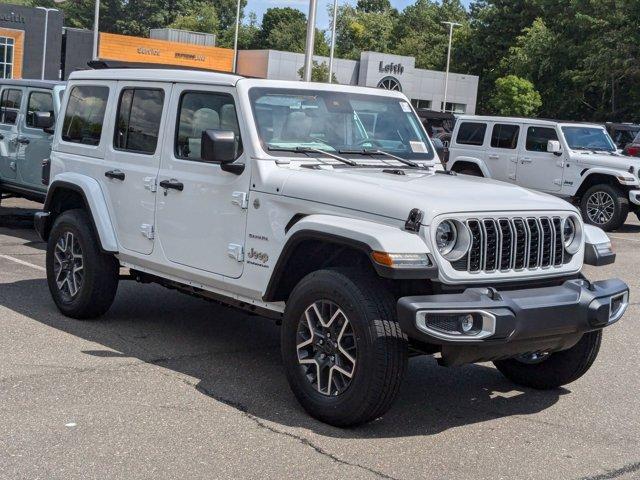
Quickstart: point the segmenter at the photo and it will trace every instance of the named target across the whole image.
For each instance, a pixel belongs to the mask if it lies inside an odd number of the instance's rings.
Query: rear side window
[[[164,100],[164,90],[158,89],[129,88],[131,89],[123,89],[120,98],[118,109],[117,123],[115,131],[114,148],[127,151],[146,154],[153,154],[156,150]]]
[[[15,89],[4,89],[0,97],[0,123],[4,124],[13,125],[15,124],[20,110],[22,98],[22,91]]]
[[[30,92],[27,108],[27,112],[26,123],[27,127],[35,128],[35,112],[48,112],[51,118],[55,118],[55,115],[53,103],[53,98],[51,93],[43,92],[36,92]]]
[[[70,92],[67,108],[64,119],[62,133],[62,140],[69,142],[93,146],[97,146],[100,142],[104,117],[110,88],[102,86],[74,86]]]
[[[456,143],[466,145],[483,146],[487,126],[485,123],[465,122],[461,124],[457,134]]]
[[[193,160],[201,160],[201,145],[202,133],[207,130],[232,130],[239,136],[238,123],[234,101],[231,95],[222,93],[204,92],[187,92],[182,95],[179,110],[175,154],[177,158]]]
[[[526,148],[527,151],[540,152],[547,152],[547,145],[549,140],[559,140],[555,129],[542,127],[530,127],[527,129]]]
[[[491,143],[491,147],[505,149],[516,149],[517,147],[519,133],[520,127],[515,125],[501,124],[495,124],[492,131]]]

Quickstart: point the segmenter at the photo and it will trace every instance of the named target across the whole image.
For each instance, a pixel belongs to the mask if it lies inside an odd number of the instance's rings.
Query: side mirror
[[[238,158],[239,148],[239,139],[234,131],[210,129],[202,132],[201,143],[201,159],[206,162],[221,164],[222,170],[238,174],[242,173],[244,169],[244,164],[234,164],[235,160]]]
[[[549,140],[547,146],[547,151],[548,153],[552,153],[557,156],[560,156],[562,153],[560,142],[556,140]]]
[[[55,124],[55,119],[51,112],[43,111],[36,111],[29,114],[32,115],[33,123],[34,128],[38,128],[43,130],[50,134]]]

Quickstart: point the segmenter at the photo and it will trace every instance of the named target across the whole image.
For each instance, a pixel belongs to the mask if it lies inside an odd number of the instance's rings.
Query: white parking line
[[[19,264],[30,267],[39,271],[46,272],[46,268],[14,257],[8,255],[4,255],[0,254],[0,258],[2,258],[13,262]]]
[[[610,238],[613,238],[619,240],[623,240],[635,242],[640,242],[640,239],[636,239],[624,237],[615,236],[613,235],[609,235]]]

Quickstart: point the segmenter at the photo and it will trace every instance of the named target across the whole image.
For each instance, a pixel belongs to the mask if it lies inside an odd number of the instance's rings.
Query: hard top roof
[[[593,126],[604,128],[603,125],[591,122],[567,121],[547,119],[516,117],[494,116],[468,115],[457,115],[456,117],[458,121],[481,121],[502,122],[525,123],[535,123],[536,125],[553,126],[558,125]]]
[[[6,85],[24,87],[30,87],[47,89],[51,89],[56,86],[61,85],[65,85],[66,82],[57,81],[41,80],[31,80],[27,79],[23,80],[16,80],[2,79],[0,81],[0,85]]]

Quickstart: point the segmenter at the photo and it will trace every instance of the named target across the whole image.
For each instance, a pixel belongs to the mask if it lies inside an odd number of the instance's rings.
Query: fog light
[[[470,314],[464,315],[461,320],[461,328],[464,333],[468,333],[469,332],[473,329],[474,325],[474,319],[473,315]]]

